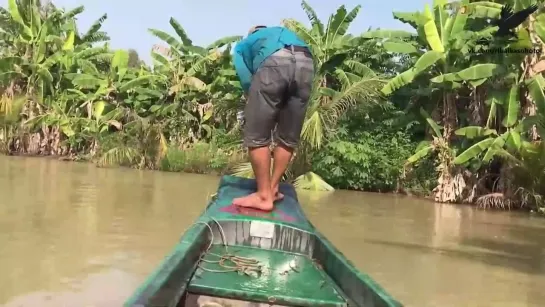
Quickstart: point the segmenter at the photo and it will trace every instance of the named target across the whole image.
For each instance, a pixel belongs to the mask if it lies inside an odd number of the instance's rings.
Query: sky
[[[279,25],[282,18],[294,18],[309,25],[308,19],[298,0],[169,0],[141,1],[137,0],[51,0],[55,5],[69,9],[84,5],[86,10],[78,16],[78,25],[81,32],[86,31],[92,23],[104,13],[109,15],[102,28],[110,35],[112,48],[135,49],[143,60],[149,63],[151,46],[162,42],[147,31],[150,27],[176,35],[169,23],[170,17],[174,17],[184,28],[195,45],[205,46],[222,37],[234,35],[245,35],[251,26],[261,24],[272,26]],[[362,7],[358,16],[349,29],[350,34],[358,34],[370,28],[411,29],[406,25],[392,18],[392,10],[409,12],[423,10],[425,2],[432,4],[430,0],[307,0],[325,25],[329,15],[335,12],[340,5],[345,5],[348,11],[360,3]],[[7,7],[7,0],[0,0],[3,7]]]

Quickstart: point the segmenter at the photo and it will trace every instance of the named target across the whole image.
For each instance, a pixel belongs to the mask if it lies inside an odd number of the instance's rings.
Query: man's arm
[[[247,48],[245,39],[236,44],[234,55],[234,65],[242,87],[245,93],[247,93],[250,87],[252,75],[251,72],[246,64],[245,59],[246,48]],[[246,59],[249,60],[251,59]]]

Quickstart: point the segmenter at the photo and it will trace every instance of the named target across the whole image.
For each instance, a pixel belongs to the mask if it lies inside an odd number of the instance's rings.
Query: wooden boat
[[[274,211],[268,213],[256,210],[238,208],[231,203],[233,199],[250,193],[256,190],[255,180],[224,175],[221,180],[218,191],[196,223],[185,232],[172,252],[127,301],[124,306],[151,306],[155,307],[172,306],[207,307],[247,306],[267,307],[274,306],[362,306],[385,307],[402,306],[366,274],[359,271],[324,237],[320,234],[306,218],[300,207],[295,190],[291,185],[282,184],[280,190],[286,197],[276,203]]]

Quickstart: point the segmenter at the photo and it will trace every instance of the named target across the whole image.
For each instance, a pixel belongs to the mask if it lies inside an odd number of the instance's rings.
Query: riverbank
[[[195,174],[219,176],[232,174],[236,170],[236,166],[243,162],[247,161],[247,155],[242,151],[237,151],[235,155],[230,155],[224,151],[212,145],[205,143],[201,143],[196,146],[182,150],[172,148],[167,151],[157,168],[138,167],[138,165],[110,164],[102,164],[99,158],[91,158],[88,156],[82,156],[74,155],[68,156],[48,155],[50,156],[23,154],[17,155],[11,154],[5,156],[21,157],[41,159],[49,159],[64,162],[89,163],[101,168],[128,168],[162,172]],[[492,195],[488,198],[479,198],[477,202],[473,203],[458,203],[453,205],[464,207],[476,207],[483,210],[524,212],[534,215],[534,214],[545,217],[545,210],[536,210],[526,207],[505,207],[500,201],[503,195],[499,194],[497,195]],[[335,190],[373,193],[379,195],[402,195],[417,200],[428,202],[432,205],[436,203],[430,190],[424,195],[421,190],[413,192],[409,189],[398,189],[388,192],[370,191],[350,189],[341,189],[334,186]]]
[[[116,161],[99,156],[95,157],[88,155],[44,155],[22,154],[11,153],[5,156],[26,157],[52,159],[65,162],[90,163],[102,168],[114,168],[118,167],[127,168],[166,172],[180,172],[192,174],[206,174],[220,176],[234,173],[241,164],[248,161],[248,156],[244,151],[235,149],[223,150],[212,144],[206,143],[198,143],[183,150],[172,147],[165,151],[164,157],[157,163],[156,167],[150,167],[137,163],[129,163],[135,161],[135,159],[120,160]],[[428,190],[426,194],[421,190],[412,190],[399,184],[397,189],[389,191],[373,191],[358,189],[340,188],[333,185],[334,190],[341,190],[365,192],[381,194],[395,194],[407,196],[430,201],[433,200]],[[236,175],[247,177],[252,177],[252,172],[245,174],[238,174]]]

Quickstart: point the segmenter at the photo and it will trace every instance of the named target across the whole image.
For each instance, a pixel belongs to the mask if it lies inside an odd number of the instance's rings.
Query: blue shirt
[[[283,27],[267,27],[259,30],[251,34],[237,44],[234,51],[234,65],[242,87],[244,92],[248,92],[253,74],[257,71],[265,59],[277,51],[287,46],[297,46],[308,47],[306,43],[299,38],[295,33],[288,29]]]

